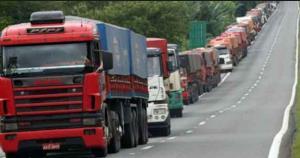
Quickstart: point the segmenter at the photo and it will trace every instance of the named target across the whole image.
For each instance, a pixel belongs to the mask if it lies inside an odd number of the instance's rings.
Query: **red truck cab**
[[[1,125],[0,144],[6,154],[7,158],[18,157],[36,156],[38,157],[45,152],[68,150],[74,148],[87,148],[99,153],[104,152],[100,149],[105,149],[107,142],[104,123],[104,116],[101,110],[106,94],[104,70],[109,70],[112,66],[112,58],[108,56],[101,54],[99,43],[94,39],[98,37],[94,33],[95,26],[90,23],[81,21],[65,21],[63,13],[58,11],[52,12],[50,11],[45,14],[37,12],[32,14],[30,21],[32,22],[10,26],[4,29],[0,41],[2,66],[0,80],[0,107]]]

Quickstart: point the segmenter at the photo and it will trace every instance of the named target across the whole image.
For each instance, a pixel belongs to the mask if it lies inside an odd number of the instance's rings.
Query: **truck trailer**
[[[133,147],[139,144],[146,144],[148,139],[147,114],[148,93],[147,78],[147,66],[143,63],[147,63],[146,38],[128,29],[95,20],[69,16],[65,17],[62,11],[48,11],[44,12],[35,12],[31,14],[30,23],[20,24],[9,26],[3,30],[0,40],[2,67],[0,82],[0,89],[6,89],[0,92],[0,105],[1,127],[0,141],[7,158],[23,157],[41,157],[47,153],[74,150],[90,150],[97,157],[106,156],[107,152],[118,152],[121,146],[126,147]]]

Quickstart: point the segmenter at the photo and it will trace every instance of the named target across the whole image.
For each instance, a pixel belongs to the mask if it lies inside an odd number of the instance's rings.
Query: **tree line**
[[[0,29],[12,24],[26,22],[28,21],[31,13],[35,11],[50,10],[63,10],[66,15],[72,15],[95,19],[102,21],[129,28],[136,32],[144,35],[148,37],[160,37],[167,38],[169,42],[181,44],[183,49],[187,47],[189,22],[193,20],[203,20],[207,21],[207,36],[212,37],[218,35],[223,31],[225,27],[235,21],[235,17],[243,16],[247,10],[256,6],[259,1],[0,1]]]

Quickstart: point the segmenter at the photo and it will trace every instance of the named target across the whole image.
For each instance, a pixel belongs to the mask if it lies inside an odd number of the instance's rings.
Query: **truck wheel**
[[[178,117],[182,117],[182,113],[183,113],[182,109],[178,109],[176,115]]]
[[[110,131],[114,132],[111,134],[113,134],[112,138],[110,140],[108,148],[108,152],[111,153],[115,153],[119,152],[119,151],[121,147],[121,134],[119,130],[120,124],[119,118],[117,114],[114,112],[112,112],[113,120],[115,121],[112,121],[113,125],[112,123],[113,129]]]
[[[19,158],[21,157],[17,156],[17,154],[13,153],[7,153],[6,156],[6,158]]]
[[[188,98],[187,100],[183,100],[184,105],[189,105],[190,103]]]
[[[147,115],[146,108],[142,108],[141,115],[140,131],[140,135],[139,144],[146,144],[148,141],[148,130]]]
[[[134,127],[133,125],[134,133],[134,147],[136,147],[137,146],[139,142],[138,143],[139,138],[139,134],[138,123],[137,113],[134,109],[133,112],[133,119],[134,117],[133,121],[135,121],[133,123]]]
[[[170,122],[170,118],[168,118],[168,126],[164,128],[161,130],[162,134],[162,136],[169,136],[171,133],[171,127]]]
[[[96,149],[92,149],[91,151],[93,155],[97,158],[102,157],[106,157],[108,152],[107,147],[103,149],[98,149],[100,148]]]
[[[134,123],[133,119],[133,115],[132,112],[129,114],[131,119],[129,123],[124,125],[124,134],[122,138],[122,146],[126,148],[129,148],[134,147],[134,142],[135,142],[134,138],[134,134],[133,121]]]

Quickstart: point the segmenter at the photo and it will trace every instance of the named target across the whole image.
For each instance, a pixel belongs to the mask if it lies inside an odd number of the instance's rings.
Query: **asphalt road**
[[[172,119],[172,135],[169,137],[151,138],[149,144],[135,148],[123,150],[116,154],[112,154],[107,157],[112,158],[161,158],[192,158],[196,157],[207,158],[264,158],[268,157],[269,150],[274,137],[281,127],[284,111],[290,100],[292,87],[294,82],[295,53],[296,41],[295,36],[298,11],[297,2],[281,2],[278,9],[272,16],[257,37],[254,43],[249,49],[249,54],[231,74],[227,78],[222,84],[211,92],[200,97],[200,101],[195,104],[185,107],[184,111],[183,118]]]
[[[296,27],[298,12],[297,2],[281,2],[279,7],[269,20],[257,37],[255,41],[249,48],[249,54],[231,74],[230,73],[223,76],[224,82],[211,92],[203,95],[197,103],[185,107],[184,111],[183,118],[176,118],[171,120],[172,128],[172,134],[168,137],[163,137],[151,138],[148,144],[129,149],[124,149],[116,154],[110,154],[107,158],[216,158],[267,158],[274,137],[281,127],[284,111],[290,100],[295,75],[294,70],[295,67]],[[82,153],[76,157],[88,157],[88,153]]]

